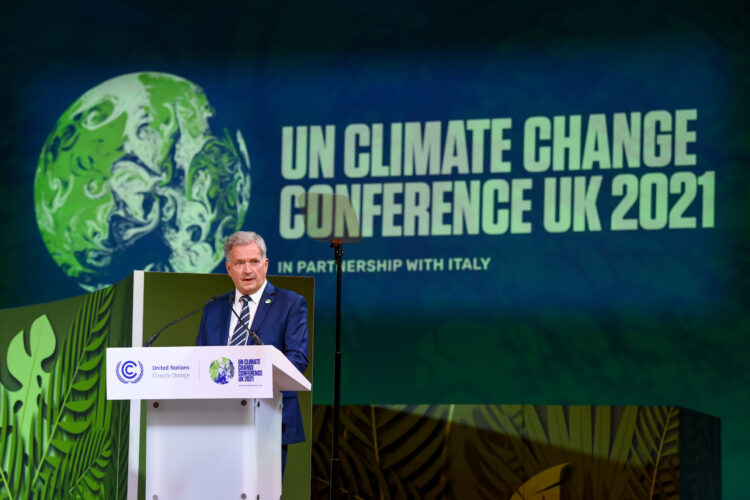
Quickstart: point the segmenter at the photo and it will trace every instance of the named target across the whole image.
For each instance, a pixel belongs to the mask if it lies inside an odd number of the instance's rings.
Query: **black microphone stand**
[[[330,499],[336,499],[340,498],[339,484],[340,470],[341,464],[338,455],[338,444],[340,401],[341,333],[341,301],[343,248],[341,239],[334,238],[329,246],[334,249],[334,259],[336,263],[337,271],[336,312],[334,368],[333,420],[333,429],[332,448],[330,472]]]
[[[187,314],[176,319],[170,322],[165,325],[160,329],[153,334],[145,343],[144,341],[143,347],[150,347],[164,330],[165,330],[170,326],[183,320],[191,316],[204,309],[207,304],[208,303],[214,301],[217,297],[213,297],[205,304]]]

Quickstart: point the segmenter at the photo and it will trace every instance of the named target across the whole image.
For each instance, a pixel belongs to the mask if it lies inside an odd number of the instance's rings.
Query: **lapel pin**
[[[270,304],[271,303],[271,299],[269,298],[268,297],[265,301],[266,304]]]

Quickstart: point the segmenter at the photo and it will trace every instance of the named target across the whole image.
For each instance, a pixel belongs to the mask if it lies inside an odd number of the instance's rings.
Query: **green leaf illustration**
[[[340,415],[343,435],[339,442],[339,458],[341,465],[341,491],[353,498],[435,498],[444,493],[444,481],[446,426],[448,406],[422,405],[402,407],[348,406]],[[330,458],[328,450],[322,447],[313,447],[313,469],[319,472],[313,474],[313,497],[322,496],[329,480],[327,462]],[[331,431],[330,410],[325,407],[317,407],[313,417],[313,433],[319,442],[328,442]]]
[[[50,374],[43,369],[41,362],[54,353],[56,345],[56,341],[53,329],[46,315],[42,315],[32,323],[29,333],[29,351],[25,349],[23,331],[18,332],[11,341],[7,353],[7,366],[12,376],[20,383],[21,387],[17,391],[11,392],[10,405],[17,413],[20,429],[21,439],[28,444],[32,420],[37,411],[39,404],[39,398],[43,387],[47,386]]]
[[[104,370],[103,358],[109,332],[109,320],[114,288],[107,288],[86,296],[74,320],[64,341],[48,385],[42,389],[43,409],[35,427],[33,452],[29,458],[29,465],[34,472],[30,485],[39,496],[48,496],[52,492],[60,492],[61,485],[68,485],[79,464],[71,456],[90,458],[91,440],[97,435],[97,444],[108,438],[109,426],[107,421],[108,409],[111,404],[106,402],[103,388]],[[76,491],[91,491],[94,480],[90,474],[76,483]],[[90,451],[83,452],[81,446]]]
[[[678,444],[680,428],[679,421],[679,409],[675,407],[645,407],[640,410],[632,443],[633,462],[639,466],[630,469],[630,486],[644,498],[650,499],[657,498],[679,498],[679,490],[674,488],[674,484],[679,484],[679,453]]]
[[[4,386],[0,385],[0,499],[13,499],[22,496],[20,490],[23,478],[23,445],[20,432],[14,432],[18,425],[18,421],[12,409],[8,392]]]
[[[90,422],[86,421],[60,420],[58,423],[59,427],[71,434],[75,434],[76,435],[81,434],[90,427]]]
[[[51,373],[44,371],[43,363],[56,353],[57,343],[51,324],[45,315],[38,317],[30,326],[26,344],[23,330],[12,339],[7,353],[9,373],[17,380],[20,388],[12,392],[0,385],[0,500],[26,498],[40,499],[95,498],[123,499],[127,492],[129,411],[129,402],[109,402],[105,396],[106,388],[104,354],[110,338],[110,322],[115,286],[83,297],[73,322],[68,327],[68,334],[61,343]],[[116,330],[117,346],[127,342],[126,327]]]
[[[108,494],[107,498],[110,500],[116,500],[125,499],[127,495],[129,440],[129,421],[130,401],[112,401],[112,410],[111,439],[114,452],[111,459],[110,466],[106,470],[106,476],[102,481]]]
[[[102,430],[95,430],[88,433],[76,442],[74,447],[64,460],[64,467],[67,472],[62,483],[56,484],[56,493],[60,495],[75,498],[103,497],[104,486],[101,481],[105,476],[105,472],[110,463],[113,453],[108,431]]]
[[[540,405],[487,405],[475,407],[470,415],[462,420],[467,428],[462,446],[464,461],[468,464],[467,479],[452,487],[460,497],[493,498],[508,498],[533,476],[564,463],[572,464],[566,469],[564,482],[559,486],[566,498],[592,499],[597,498],[611,498],[613,493],[627,489],[625,470],[630,466],[628,459],[638,411],[637,407]],[[449,472],[454,478],[459,466],[453,465]]]
[[[563,471],[568,464],[561,464],[542,471],[531,478],[519,488],[519,490],[512,495],[511,500],[560,500],[561,496],[560,487]]]
[[[681,409],[670,407],[532,405],[468,405],[375,407],[363,406],[342,406],[340,450],[342,492],[350,498],[395,498],[564,499],[597,500],[603,498],[678,499],[681,487],[680,422]],[[313,479],[312,498],[327,498],[330,431],[330,407],[316,406],[313,411]],[[563,456],[567,460],[554,463]]]
[[[529,444],[525,438],[526,432],[524,425],[524,405],[487,405],[458,409],[453,438],[456,442],[455,454],[449,464],[448,475],[463,478],[450,486],[455,498],[509,498],[523,483],[527,477],[526,468],[536,468],[536,460],[533,454],[528,452]]]

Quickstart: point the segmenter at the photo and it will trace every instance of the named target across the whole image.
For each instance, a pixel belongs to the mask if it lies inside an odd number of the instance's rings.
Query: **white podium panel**
[[[210,498],[225,499],[277,499],[281,497],[281,450],[279,438],[281,430],[281,393],[277,391],[272,399],[216,399],[194,400],[177,399],[171,400],[147,401],[146,499],[154,500],[202,500]]]
[[[193,499],[279,499],[281,495],[281,462],[282,390],[310,390],[311,384],[282,353],[272,346],[206,346],[194,347],[107,348],[107,399],[146,400],[146,500]],[[131,454],[130,470],[140,471],[137,455]],[[128,495],[135,494],[129,486]]]
[[[107,381],[107,399],[220,399],[253,397],[268,398],[273,397],[273,389],[303,391],[310,390],[311,384],[282,353],[272,346],[205,346],[194,347],[107,348],[106,353]]]

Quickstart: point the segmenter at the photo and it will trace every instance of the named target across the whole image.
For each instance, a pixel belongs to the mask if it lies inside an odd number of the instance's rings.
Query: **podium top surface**
[[[243,398],[273,398],[273,390],[309,391],[312,385],[278,349],[272,346],[185,346],[179,347],[156,347],[108,348],[106,354],[107,380],[107,399],[220,399]]]

